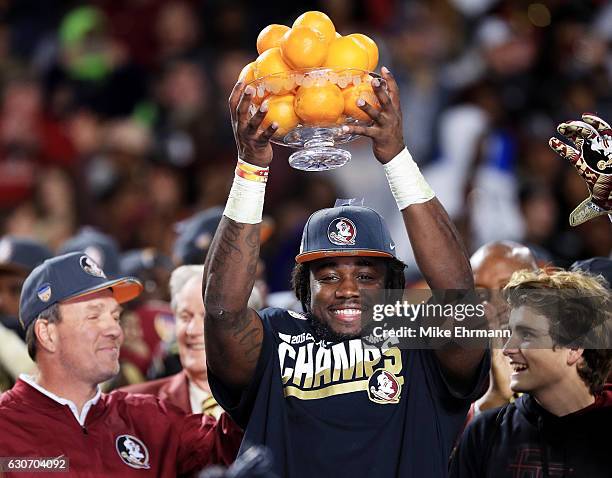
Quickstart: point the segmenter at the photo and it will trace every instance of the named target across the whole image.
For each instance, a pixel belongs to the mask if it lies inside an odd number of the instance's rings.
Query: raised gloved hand
[[[587,184],[591,195],[573,210],[569,217],[570,226],[576,226],[596,217],[606,214],[612,214],[612,129],[608,123],[593,114],[586,113],[582,115],[582,121],[571,121],[562,123],[557,127],[558,132],[573,142],[575,147],[567,144],[554,137],[549,140],[550,147],[561,156],[569,160]]]

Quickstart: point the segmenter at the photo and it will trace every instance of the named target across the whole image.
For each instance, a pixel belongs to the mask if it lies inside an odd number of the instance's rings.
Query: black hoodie
[[[514,403],[498,409],[486,411],[472,421],[465,431],[451,461],[450,478],[551,478],[555,477],[574,478],[612,478],[612,384],[607,384],[603,392],[597,395],[595,403],[581,410],[562,417],[554,416],[539,405],[535,399],[528,394],[524,394]]]

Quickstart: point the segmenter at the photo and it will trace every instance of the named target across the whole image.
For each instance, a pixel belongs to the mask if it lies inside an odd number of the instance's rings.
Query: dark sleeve
[[[183,415],[179,432],[179,445],[177,453],[177,473],[181,475],[198,471],[210,465],[219,465],[228,466],[235,461],[243,436],[242,429],[224,412],[218,421],[207,415],[197,414]]]
[[[275,350],[275,346],[272,332],[268,320],[262,320],[264,331],[261,350],[253,377],[250,383],[246,388],[241,390],[228,387],[224,384],[221,378],[209,372],[208,379],[212,394],[224,410],[228,412],[235,422],[244,429],[246,429],[259,389],[262,378],[268,369],[273,366],[273,354]]]
[[[478,447],[472,422],[465,430],[457,447],[454,451],[451,457],[449,478],[476,478],[481,476],[481,468],[482,464],[479,459]]]
[[[488,380],[491,361],[490,351],[486,350],[484,355],[478,367],[475,378],[471,386],[467,387],[467,391],[461,392],[452,387],[446,378],[438,360],[435,355],[434,350],[421,350],[420,353],[428,376],[437,394],[441,399],[446,400],[466,402],[470,403],[474,401],[482,394],[483,388],[483,384]]]
[[[485,478],[487,475],[488,464],[490,460],[492,448],[495,440],[499,421],[503,415],[505,408],[499,409],[489,410],[483,413],[470,422],[463,433],[456,448],[451,456],[449,475],[450,478]]]

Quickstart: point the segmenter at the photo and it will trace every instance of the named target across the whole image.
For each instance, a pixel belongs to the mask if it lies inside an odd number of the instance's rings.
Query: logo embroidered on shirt
[[[368,390],[369,399],[374,402],[382,404],[393,403],[398,403],[400,398],[401,386],[399,382],[395,376],[389,372],[383,369],[380,369],[375,371],[369,379]]]
[[[134,436],[128,435],[119,435],[116,440],[116,449],[120,457],[125,464],[133,468],[140,469],[150,469],[149,458],[149,453],[147,448],[143,442]]]

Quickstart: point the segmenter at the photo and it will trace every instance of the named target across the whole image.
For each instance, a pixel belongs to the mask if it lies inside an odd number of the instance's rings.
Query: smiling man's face
[[[360,336],[362,328],[362,314],[366,306],[364,302],[362,291],[384,289],[387,266],[382,258],[358,257],[336,257],[321,259],[312,262],[310,268],[311,309],[316,319],[336,336],[343,338]]]
[[[189,375],[194,376],[200,375],[206,373],[206,357],[204,345],[204,326],[205,310],[202,297],[202,279],[199,276],[189,280],[176,296],[176,309],[175,313],[176,321],[176,331],[177,341],[181,363],[183,367]]]
[[[512,335],[504,347],[503,353],[509,360],[513,370],[510,380],[510,388],[516,392],[528,392],[537,395],[545,391],[549,391],[568,377],[570,366],[568,362],[569,349],[559,346],[553,347],[553,341],[550,335],[550,322],[548,318],[525,306],[522,306],[511,311],[509,324]]]
[[[57,329],[58,341],[57,355],[59,364],[71,375],[86,383],[96,385],[112,378],[119,372],[119,351],[124,339],[124,335],[119,322],[122,309],[109,289],[60,303],[60,313],[62,320],[52,326]]]

